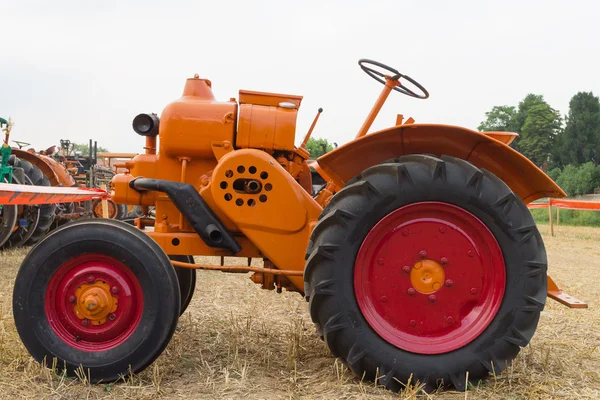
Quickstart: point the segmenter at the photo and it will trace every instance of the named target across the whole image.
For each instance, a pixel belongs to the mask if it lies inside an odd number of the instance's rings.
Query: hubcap
[[[116,296],[111,295],[110,290],[110,286],[105,282],[97,281],[91,285],[85,284],[80,285],[75,292],[76,302],[74,308],[74,312],[77,317],[81,319],[89,319],[93,325],[100,325],[106,322],[109,313],[114,313],[117,309],[118,300]]]
[[[423,202],[404,206],[390,213],[374,226],[367,235],[358,253],[354,273],[355,293],[360,310],[369,324],[383,339],[401,349],[419,354],[438,354],[458,349],[476,339],[493,320],[502,302],[506,281],[504,260],[498,242],[483,222],[464,209],[447,203],[435,202]]]
[[[75,348],[86,351],[101,351],[113,348],[124,342],[134,332],[140,321],[143,308],[143,293],[136,277],[126,266],[114,258],[103,255],[83,255],[72,259],[60,266],[50,280],[45,294],[45,309],[48,320],[53,330],[61,340]]]
[[[444,282],[445,273],[443,268],[439,263],[434,260],[427,259],[415,263],[410,273],[410,280],[412,285],[419,293],[428,294],[436,292],[441,288]]]

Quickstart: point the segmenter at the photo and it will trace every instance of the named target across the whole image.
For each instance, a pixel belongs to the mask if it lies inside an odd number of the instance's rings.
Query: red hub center
[[[136,277],[124,264],[109,256],[94,254],[89,254],[74,258],[60,266],[49,281],[45,297],[45,311],[50,325],[59,338],[74,348],[86,351],[101,351],[113,348],[124,342],[133,332],[140,322],[143,309],[143,293]]]
[[[506,282],[504,261],[501,250],[494,236],[484,224],[472,214],[461,208],[447,203],[435,202],[423,202],[404,206],[390,213],[371,229],[360,248],[355,266],[354,277],[355,292],[360,309],[370,326],[385,340],[403,350],[423,354],[436,354],[448,352],[464,346],[478,337],[493,320],[502,302]]]

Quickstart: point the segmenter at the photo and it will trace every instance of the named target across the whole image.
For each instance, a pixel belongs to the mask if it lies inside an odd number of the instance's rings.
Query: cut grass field
[[[600,228],[555,226],[556,237],[548,236],[548,226],[540,226],[547,248],[550,274],[563,290],[589,303],[589,309],[571,310],[549,299],[531,344],[523,350],[508,370],[462,393],[447,391],[426,395],[413,386],[398,394],[393,394],[371,383],[362,382],[331,356],[324,344],[315,334],[304,299],[296,293],[281,293],[263,290],[248,279],[248,274],[225,274],[218,272],[199,271],[195,296],[188,310],[182,317],[172,341],[161,357],[145,371],[120,383],[91,385],[83,379],[70,379],[43,368],[30,357],[17,335],[12,316],[12,291],[15,275],[27,250],[0,252],[0,399],[16,398],[95,399],[187,398],[196,399],[294,399],[298,398],[355,399],[421,398],[454,399],[599,399],[600,392]],[[199,262],[215,262],[206,258],[197,258]]]

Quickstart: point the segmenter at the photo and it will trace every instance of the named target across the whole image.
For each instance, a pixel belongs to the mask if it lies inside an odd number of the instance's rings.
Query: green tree
[[[522,130],[527,118],[530,109],[537,105],[542,104],[547,104],[543,98],[543,95],[530,94],[525,95],[527,96],[523,100],[519,102],[511,127],[515,132],[521,134]]]
[[[89,144],[87,143],[75,143],[73,144],[74,148],[74,151],[77,151],[81,153],[81,155],[86,156],[89,154]],[[105,148],[100,146],[97,146],[97,151],[100,152],[108,152],[108,149]]]
[[[494,106],[491,111],[485,113],[486,119],[479,124],[478,130],[482,132],[489,131],[503,131],[501,132],[511,131],[515,115],[516,111],[514,106],[508,106]]]
[[[522,129],[528,114],[530,108],[539,104],[545,103],[542,95],[529,94],[520,102],[517,107],[504,105],[505,106],[494,106],[491,111],[485,113],[486,119],[482,121],[478,128],[481,131],[507,131],[522,134]],[[520,146],[521,138],[519,137],[511,143],[511,147],[515,148],[516,150],[521,151]]]
[[[557,182],[562,172],[563,171],[559,168],[557,167],[548,171],[547,174],[550,178],[556,182]]]
[[[332,150],[333,150],[333,145],[328,142],[327,139],[319,138],[313,138],[311,137],[308,141],[306,147],[310,154],[311,158],[316,158]]]
[[[573,196],[593,193],[595,188],[600,187],[600,167],[595,166],[593,162],[588,162],[577,167],[577,166],[570,164],[566,166],[560,174],[556,182],[569,196]]]
[[[520,151],[534,163],[546,171],[547,166],[546,164],[552,149],[556,135],[560,132],[562,125],[562,119],[559,112],[553,109],[545,102],[541,102],[534,105],[527,109],[526,115],[527,115],[521,128]]]
[[[555,148],[553,153],[553,157],[556,162],[563,165],[571,164],[578,165],[591,161],[597,166],[600,156],[600,101],[598,97],[594,96],[592,92],[579,92],[571,98],[569,105],[569,110],[564,131],[558,135]]]
[[[481,123],[478,128],[481,131],[506,131],[518,133],[521,136],[512,142],[511,146],[525,155],[529,158],[529,154],[541,152],[534,148],[534,145],[543,145],[542,154],[548,149],[548,146],[552,146],[553,139],[549,142],[536,134],[530,136],[528,143],[525,143],[527,155],[522,148],[523,139],[523,129],[530,111],[535,107],[540,105],[544,105],[549,108],[542,95],[538,95],[529,93],[517,106],[494,106],[490,111],[485,113],[486,118]],[[529,133],[532,133],[531,126],[532,122],[530,122]],[[542,157],[537,153],[538,158]]]

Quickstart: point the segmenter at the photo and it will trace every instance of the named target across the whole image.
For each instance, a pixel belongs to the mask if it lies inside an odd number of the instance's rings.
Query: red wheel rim
[[[464,209],[447,203],[435,202],[421,202],[402,207],[390,213],[374,226],[367,235],[359,251],[354,270],[354,289],[360,310],[371,327],[386,341],[403,350],[423,354],[440,354],[460,348],[477,338],[493,320],[502,302],[506,281],[504,259],[500,248],[494,236],[482,221]]]
[[[117,347],[130,337],[137,327],[141,319],[143,308],[143,293],[136,277],[123,263],[111,257],[97,254],[89,254],[76,257],[62,264],[50,279],[45,296],[45,311],[49,324],[58,337],[72,347],[80,350],[94,352],[107,350]]]

